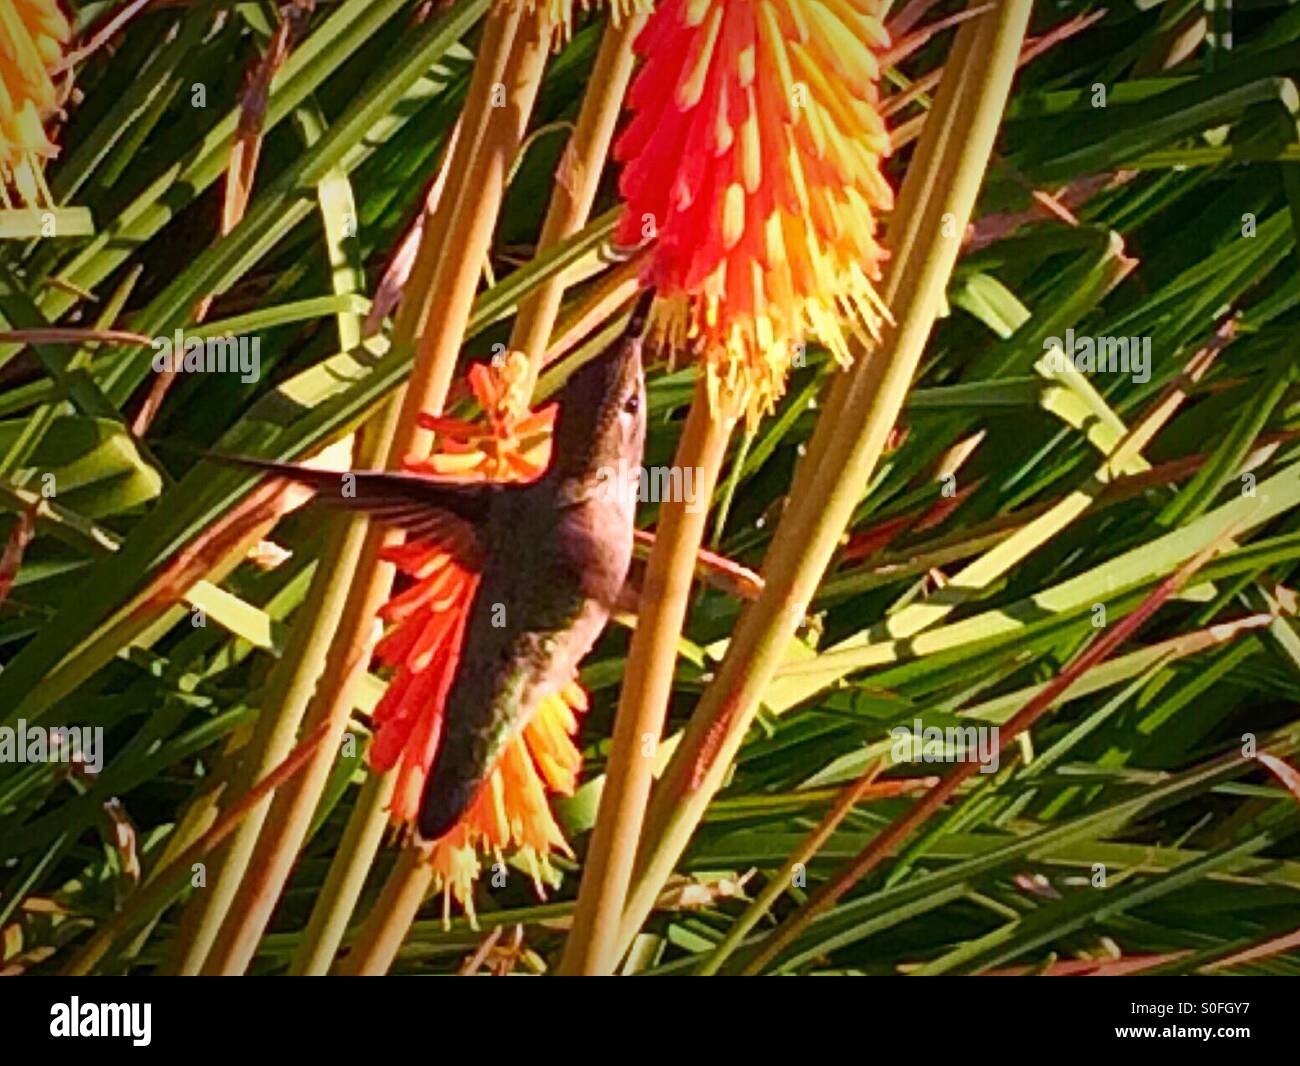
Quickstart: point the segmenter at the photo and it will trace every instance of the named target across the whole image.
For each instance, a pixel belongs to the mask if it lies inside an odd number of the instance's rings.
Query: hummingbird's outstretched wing
[[[259,470],[271,475],[295,481],[317,492],[316,502],[341,509],[364,512],[378,520],[402,529],[414,537],[436,533],[449,513],[480,530],[486,522],[492,500],[500,493],[520,486],[491,483],[466,483],[401,472],[357,470],[327,471],[297,464],[216,452],[205,452],[205,456],[217,461]]]

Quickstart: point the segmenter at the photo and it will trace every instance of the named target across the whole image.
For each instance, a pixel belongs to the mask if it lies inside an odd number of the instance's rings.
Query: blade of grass
[[[773,904],[792,882],[796,868],[805,866],[849,814],[867,792],[884,765],[881,760],[870,765],[860,778],[842,791],[821,821],[800,844],[781,867],[770,876],[765,886],[742,915],[734,922],[723,939],[695,972],[698,977],[715,975],[753,927],[767,914]]]
[[[784,951],[812,921],[848,892],[945,803],[981,766],[974,760],[962,762],[916,804],[882,831],[848,866],[818,890],[772,934],[756,957],[746,965],[746,974],[758,974]],[[1218,550],[1218,543],[1185,564],[1153,591],[1139,607],[1098,638],[1013,717],[998,734],[1000,750],[1004,750],[1017,736],[1030,728],[1066,691],[1130,637]]]

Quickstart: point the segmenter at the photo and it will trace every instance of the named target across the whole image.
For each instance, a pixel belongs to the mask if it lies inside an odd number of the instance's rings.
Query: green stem
[[[397,776],[393,773],[371,774],[367,778],[327,876],[289,969],[290,975],[322,976],[327,974],[340,945],[389,821],[387,810]]]
[[[253,739],[242,762],[234,795],[241,796],[284,758],[293,747],[348,595],[350,570],[320,566],[280,660],[273,671]],[[192,905],[201,913],[175,964],[175,973],[193,976],[201,971],[237,892],[270,805],[269,796],[248,815],[221,856],[207,889],[195,896]],[[328,559],[336,556],[354,538],[353,523],[364,526],[364,520],[338,518],[335,522]]]
[[[239,885],[203,971],[228,975],[243,973],[249,965],[309,828],[311,820],[336,760],[352,710],[351,687],[345,684],[343,692],[321,686],[305,693],[311,702],[304,707],[295,702],[302,696],[295,691],[292,703],[281,704],[278,714],[296,714],[311,730],[327,722],[327,739],[302,775],[241,831],[221,872]],[[380,537],[370,535],[370,522],[356,518],[339,521],[312,583],[322,585],[323,612],[301,614],[300,626],[310,626],[313,634],[312,651],[322,674],[354,680],[364,672],[369,656],[346,661],[355,642],[337,640],[339,633],[351,634],[363,627],[372,628],[372,602],[351,595],[357,573],[372,574],[379,565]],[[365,429],[355,465],[363,469],[384,467],[392,441],[399,406],[395,398],[387,401]],[[314,588],[305,607],[313,603]],[[229,864],[239,861],[238,871]]]
[[[655,749],[663,736],[677,655],[697,558],[704,536],[708,509],[701,507],[694,512],[681,500],[661,505],[658,526],[641,591],[637,624],[629,650],[626,674],[637,682],[622,687],[598,814],[584,865],[581,888],[561,970],[565,974],[612,974],[622,952],[618,948],[619,920],[627,894],[655,766]],[[712,499],[732,427],[711,409],[705,378],[700,376],[674,462],[679,469],[695,468],[698,499]]]
[[[632,44],[646,22],[647,15],[634,14],[618,24],[606,28],[573,133],[562,159],[537,248],[539,253],[577,232],[589,220],[634,64]],[[510,337],[510,348],[528,354],[534,381],[545,360],[565,289],[566,275],[557,274],[538,287],[520,305]]]

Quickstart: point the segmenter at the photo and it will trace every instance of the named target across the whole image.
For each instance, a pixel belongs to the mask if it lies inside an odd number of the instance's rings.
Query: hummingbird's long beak
[[[639,338],[644,337],[656,294],[655,288],[649,287],[641,292],[634,306],[633,311],[626,330],[625,336]]]

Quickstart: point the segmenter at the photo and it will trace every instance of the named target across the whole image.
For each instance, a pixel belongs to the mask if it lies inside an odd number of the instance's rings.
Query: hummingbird
[[[549,464],[539,479],[525,483],[459,482],[420,474],[366,470],[331,472],[288,463],[217,453],[210,457],[287,478],[317,491],[316,502],[365,513],[416,538],[437,528],[449,512],[471,525],[484,562],[469,613],[459,664],[447,695],[441,738],[423,789],[417,822],[420,838],[434,841],[452,829],[477,797],[506,746],[529,721],[543,699],[567,683],[603,631],[626,580],[632,556],[636,491],[646,427],[642,339],[652,292],[642,296],[623,336],[572,374],[559,393]]]

